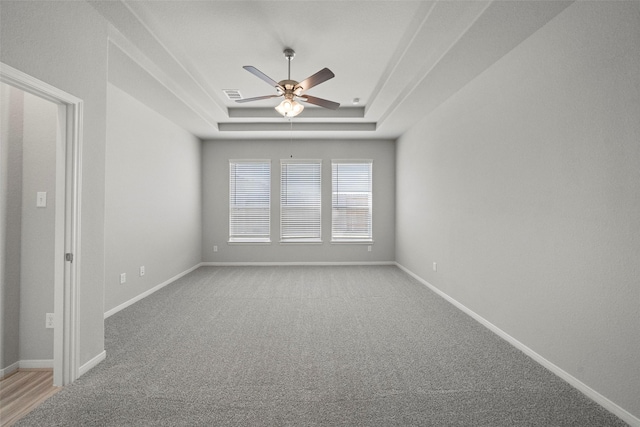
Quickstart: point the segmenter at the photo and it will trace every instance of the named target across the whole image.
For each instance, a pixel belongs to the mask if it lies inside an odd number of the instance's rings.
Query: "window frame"
[[[229,182],[228,205],[229,212],[228,231],[228,244],[271,244],[271,206],[272,170],[272,159],[229,159]],[[267,189],[266,193],[261,193],[261,196],[267,196],[266,206],[267,220],[267,232],[257,233],[254,236],[248,233],[244,236],[240,233],[232,234],[234,227],[232,223],[234,220],[234,211],[238,209],[237,204],[232,204],[234,197],[233,192],[235,187],[235,194],[238,195],[238,188],[237,175],[232,175],[235,169],[232,165],[245,164],[262,164],[268,166],[268,175],[266,178]],[[261,208],[255,208],[264,210],[265,208],[264,203]]]
[[[374,242],[373,235],[373,159],[332,159],[331,164],[331,215],[332,219],[331,226],[331,243],[342,244],[370,244]],[[345,231],[341,231],[339,237],[336,237],[338,233],[336,221],[336,209],[343,209],[337,213],[343,218],[345,210],[358,208],[362,209],[363,205],[343,206],[338,206],[339,195],[342,193],[339,187],[339,178],[337,183],[335,178],[339,172],[339,165],[368,165],[368,191],[360,192],[367,195],[367,216],[366,220],[368,229],[367,234],[363,236],[357,234],[347,235]]]
[[[322,244],[322,167],[323,163],[322,159],[281,159],[280,166],[280,244]],[[313,195],[314,203],[310,206],[314,211],[314,223],[312,230],[317,230],[314,236],[294,236],[287,232],[293,226],[285,223],[288,217],[285,213],[286,207],[283,202],[285,198],[285,192],[289,194],[288,190],[290,186],[288,183],[285,190],[285,178],[289,176],[289,172],[284,170],[289,168],[284,165],[315,165],[317,168],[317,193]]]

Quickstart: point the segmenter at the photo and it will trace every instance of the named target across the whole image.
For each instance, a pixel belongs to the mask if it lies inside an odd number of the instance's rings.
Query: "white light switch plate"
[[[45,192],[37,192],[37,196],[36,207],[46,207],[47,203],[47,193]]]

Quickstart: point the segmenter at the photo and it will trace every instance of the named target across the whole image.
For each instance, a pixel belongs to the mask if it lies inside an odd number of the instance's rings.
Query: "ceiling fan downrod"
[[[295,52],[294,50],[290,48],[286,48],[283,52],[285,56],[285,57],[288,61],[288,80],[291,80],[290,73],[291,60],[295,57]]]

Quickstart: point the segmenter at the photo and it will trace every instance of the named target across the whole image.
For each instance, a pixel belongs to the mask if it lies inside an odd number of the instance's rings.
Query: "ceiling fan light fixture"
[[[303,111],[304,107],[302,104],[294,100],[286,99],[274,108],[284,117],[295,117]]]
[[[287,79],[277,82],[253,66],[243,66],[243,68],[275,88],[277,93],[276,95],[269,95],[243,99],[236,99],[235,102],[242,103],[256,101],[284,96],[285,99],[275,108],[284,118],[291,118],[297,116],[304,110],[304,106],[295,100],[296,97],[303,101],[325,108],[336,110],[340,105],[339,103],[304,94],[305,91],[334,77],[334,73],[326,67],[299,83],[295,80],[291,80],[291,61],[296,53],[292,49],[286,48],[283,53],[288,62],[288,72]]]

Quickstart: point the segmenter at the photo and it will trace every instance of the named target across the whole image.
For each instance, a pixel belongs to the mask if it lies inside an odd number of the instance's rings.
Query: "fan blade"
[[[330,109],[335,110],[340,106],[340,104],[335,102],[316,97],[311,96],[307,95],[304,95],[299,98],[303,101],[326,108]]]
[[[270,85],[276,88],[280,88],[284,93],[284,88],[281,87],[278,83],[256,68],[252,66],[243,66],[243,68],[256,76],[266,82]]]
[[[334,77],[335,77],[334,73],[327,68],[321,70],[298,84],[295,89],[301,88],[303,92],[309,89]]]
[[[274,98],[282,96],[282,94],[278,95],[269,95],[257,97],[235,100],[235,102],[240,103],[250,102],[255,101],[266,99]]]

